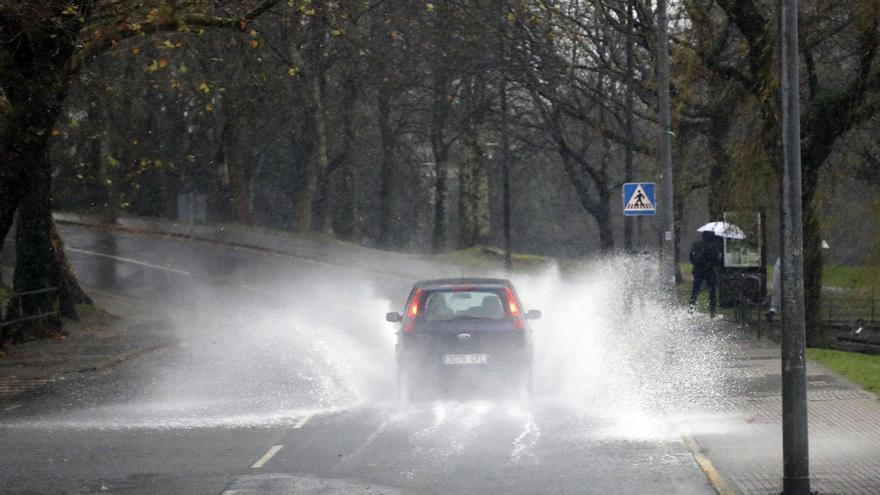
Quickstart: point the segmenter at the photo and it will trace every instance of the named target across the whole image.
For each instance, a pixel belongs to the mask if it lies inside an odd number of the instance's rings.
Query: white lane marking
[[[283,445],[275,445],[270,447],[267,452],[254,463],[251,467],[253,469],[257,469],[261,468],[278,452],[283,448]]]
[[[8,412],[16,409],[21,407],[20,403],[15,405],[13,405],[4,409],[4,411]]]
[[[521,461],[527,455],[533,458],[536,457],[530,451],[538,442],[541,435],[541,431],[535,421],[533,414],[529,413],[526,423],[522,427],[522,433],[513,441],[513,450],[511,453],[509,463],[515,463]]]
[[[186,271],[168,267],[160,266],[128,258],[120,257],[107,254],[78,249],[74,248],[66,247],[65,250],[71,252],[106,258],[128,263],[135,264],[141,266],[175,273],[190,276],[193,274]]]
[[[239,495],[244,493],[244,490],[233,489],[231,490],[226,490],[220,495]]]
[[[313,415],[307,415],[298,419],[296,423],[293,425],[293,429],[299,429],[306,425]]]

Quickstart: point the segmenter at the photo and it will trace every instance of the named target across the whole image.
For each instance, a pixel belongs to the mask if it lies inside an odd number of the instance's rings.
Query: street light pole
[[[797,0],[779,0],[780,46],[780,95],[782,115],[782,139],[783,165],[780,177],[780,229],[782,316],[781,321],[782,345],[783,480],[783,494],[788,495],[809,495],[810,491],[806,380],[802,210],[799,98]]]
[[[625,82],[625,129],[626,137],[624,178],[626,183],[635,182],[634,147],[634,93],[633,89],[634,65],[633,0],[626,0],[626,33],[625,56],[626,63]],[[629,254],[634,253],[633,229],[634,219],[630,216],[624,216],[624,250]],[[642,216],[638,216],[636,221],[641,221]]]
[[[661,201],[659,205],[662,235],[661,264],[660,270],[661,280],[661,287],[666,289],[670,302],[675,302],[676,298],[675,281],[675,252],[673,174],[671,151],[671,124],[669,94],[669,72],[666,0],[658,0],[657,5],[658,38],[657,43],[657,58],[659,113],[661,131],[660,138],[660,177]]]

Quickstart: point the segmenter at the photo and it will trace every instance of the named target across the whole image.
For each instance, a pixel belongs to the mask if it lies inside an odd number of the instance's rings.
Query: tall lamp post
[[[780,52],[780,96],[782,116],[782,136],[783,164],[780,176],[780,230],[782,315],[781,322],[783,445],[783,494],[788,495],[810,495],[806,382],[802,212],[801,158],[800,149],[797,0],[779,0]]]

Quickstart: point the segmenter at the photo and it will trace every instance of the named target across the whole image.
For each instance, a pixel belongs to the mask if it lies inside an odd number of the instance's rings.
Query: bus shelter
[[[766,266],[766,235],[763,214],[754,212],[725,212],[723,216],[726,223],[739,227],[740,234],[733,236],[723,236],[723,266],[719,275],[719,305],[722,307],[751,308],[763,306],[767,289]]]

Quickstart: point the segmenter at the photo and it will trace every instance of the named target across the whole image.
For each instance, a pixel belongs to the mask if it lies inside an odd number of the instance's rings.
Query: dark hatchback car
[[[405,314],[387,313],[386,320],[401,323],[396,349],[398,394],[401,399],[409,400],[422,393],[430,391],[449,392],[456,386],[472,390],[485,385],[494,389],[503,387],[528,395],[531,391],[532,361],[532,333],[528,320],[540,318],[540,311],[534,310],[525,312],[513,286],[507,279],[463,278],[421,281],[415,284],[407,300]]]

